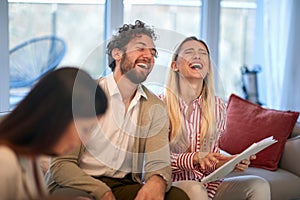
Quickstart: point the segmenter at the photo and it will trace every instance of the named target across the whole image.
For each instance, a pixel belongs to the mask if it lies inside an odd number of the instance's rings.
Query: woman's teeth
[[[200,64],[195,64],[191,66],[192,68],[197,69],[195,68],[200,69],[202,68],[202,65]]]

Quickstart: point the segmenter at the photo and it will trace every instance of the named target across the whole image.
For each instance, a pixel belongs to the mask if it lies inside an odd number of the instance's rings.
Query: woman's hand
[[[251,162],[251,160],[252,160],[256,159],[256,155],[252,155],[251,157],[250,155],[250,158],[242,160],[241,162],[236,165],[234,171],[239,172],[244,172],[249,166]]]
[[[193,159],[193,163],[194,165],[199,164],[201,168],[201,169],[206,170],[204,169],[209,168],[213,166],[213,163],[219,163],[220,159],[221,161],[223,156],[219,153],[208,153],[207,155],[203,156],[202,157],[201,152],[197,152],[194,156]]]

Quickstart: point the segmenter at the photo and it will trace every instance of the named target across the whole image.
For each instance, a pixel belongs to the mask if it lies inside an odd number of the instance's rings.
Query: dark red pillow
[[[278,142],[256,154],[257,158],[251,162],[250,166],[270,170],[276,170],[284,148],[285,143],[290,134],[291,133],[299,115],[299,112],[282,111],[271,109],[267,109],[232,94],[227,105],[226,128],[225,132],[221,135],[219,145],[221,149],[231,154],[238,154],[255,142],[257,142],[269,136],[273,136]]]

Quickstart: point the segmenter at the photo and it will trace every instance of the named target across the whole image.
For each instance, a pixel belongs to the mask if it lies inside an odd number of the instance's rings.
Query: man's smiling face
[[[149,36],[145,35],[141,34],[143,35],[138,35],[134,38],[125,46],[121,61],[120,66],[122,73],[123,74],[131,81],[137,84],[142,82],[145,81],[150,72],[151,72],[154,65],[154,59],[156,56],[157,52],[154,45],[153,41]]]

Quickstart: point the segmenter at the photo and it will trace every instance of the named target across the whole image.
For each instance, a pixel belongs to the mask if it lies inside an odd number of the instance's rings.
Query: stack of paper
[[[224,177],[232,171],[233,171],[236,165],[237,164],[241,162],[242,160],[247,159],[252,155],[254,155],[267,147],[277,142],[278,141],[274,139],[273,136],[271,136],[269,137],[264,139],[258,142],[254,143],[242,152],[232,159],[223,165],[207,176],[202,179],[201,182],[204,183],[210,182],[213,181],[224,178]]]

